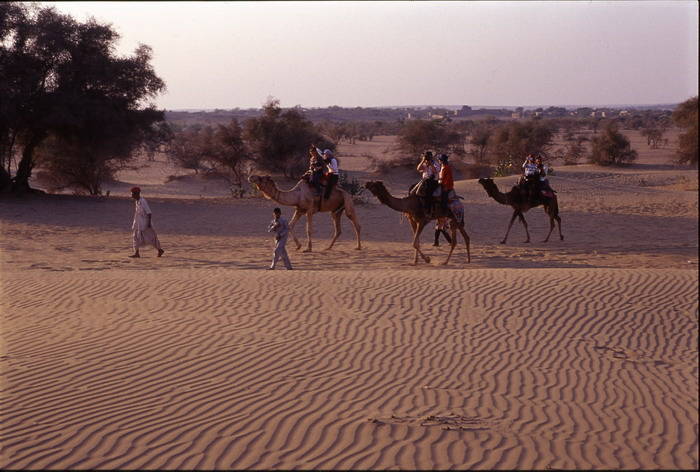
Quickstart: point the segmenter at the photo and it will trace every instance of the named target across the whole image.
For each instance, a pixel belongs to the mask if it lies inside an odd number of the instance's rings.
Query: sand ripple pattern
[[[2,398],[0,466],[5,469],[436,469],[652,468],[693,469],[698,467],[698,331],[697,272],[678,270],[506,270],[259,272],[209,269],[141,273],[133,277],[107,273],[46,276],[38,279],[22,275],[3,281],[1,302],[3,342],[0,360]]]

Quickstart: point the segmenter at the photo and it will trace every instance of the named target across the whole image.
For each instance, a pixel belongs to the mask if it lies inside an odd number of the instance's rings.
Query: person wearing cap
[[[141,191],[139,187],[131,187],[131,198],[135,200],[135,211],[132,225],[133,235],[133,245],[134,253],[128,257],[135,258],[140,258],[139,247],[150,245],[157,249],[157,257],[161,257],[164,253],[152,224],[152,214],[149,206],[145,198],[140,195]]]
[[[326,186],[324,198],[327,199],[329,198],[333,188],[337,183],[339,179],[339,168],[337,159],[333,155],[332,151],[329,149],[325,149],[323,152],[323,156],[325,165]]]
[[[268,232],[275,232],[275,248],[273,252],[273,257],[271,265],[267,270],[274,270],[279,259],[282,259],[288,271],[293,269],[286,250],[286,244],[288,237],[289,230],[287,220],[281,216],[281,208],[274,208],[273,213],[273,219],[268,228]]]
[[[543,157],[539,156],[534,160],[538,170],[539,181],[540,185],[540,190],[543,196],[549,198],[553,198],[555,191],[551,187],[547,178],[548,168],[543,162],[542,158]]]
[[[445,154],[441,154],[439,158],[441,165],[439,176],[439,182],[442,191],[441,196],[441,203],[444,208],[447,208],[448,200],[455,198],[453,174],[451,167],[448,162],[448,156]]]

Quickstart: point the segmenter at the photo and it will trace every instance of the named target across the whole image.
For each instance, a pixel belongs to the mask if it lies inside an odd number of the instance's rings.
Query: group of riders
[[[318,148],[312,145],[309,150],[310,161],[308,170],[304,175],[310,185],[315,196],[320,196],[323,192],[323,199],[328,199],[334,187],[338,182],[339,178],[339,167],[338,160],[334,157],[333,153],[329,148],[322,151]],[[322,185],[325,185],[325,191],[321,192]]]
[[[535,204],[542,203],[542,199],[547,199],[554,198],[555,191],[550,187],[549,182],[547,178],[548,170],[547,166],[543,162],[542,157],[529,154],[522,166],[523,170],[523,174],[518,181],[518,186],[523,190],[531,204]]]
[[[448,155],[443,153],[435,157],[431,151],[426,151],[421,155],[421,159],[416,169],[421,175],[420,181],[412,185],[409,189],[409,195],[415,195],[420,197],[425,212],[430,215],[438,204],[443,209],[460,210],[459,197],[455,194],[453,173],[449,161]],[[310,162],[308,171],[304,175],[316,197],[320,196],[327,200],[330,196],[339,179],[339,168],[338,161],[330,149],[321,150],[313,145],[309,149]],[[547,199],[554,198],[555,191],[550,187],[547,177],[548,169],[539,155],[528,154],[522,166],[523,173],[518,181],[517,186],[533,206],[541,203]],[[442,230],[445,222],[439,220],[436,229],[436,246],[437,242],[438,229]]]

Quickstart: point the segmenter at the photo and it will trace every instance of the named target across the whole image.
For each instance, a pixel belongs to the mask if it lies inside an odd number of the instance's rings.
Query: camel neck
[[[509,205],[509,201],[508,196],[500,191],[495,183],[491,181],[487,184],[484,187],[488,195],[500,204]]]
[[[386,188],[382,186],[377,191],[375,195],[379,200],[382,203],[397,211],[403,212],[407,211],[407,198],[397,198],[391,195]]]
[[[264,194],[269,198],[280,204],[288,206],[293,206],[297,204],[299,199],[298,192],[296,188],[289,191],[285,191],[281,190],[273,183],[270,187],[265,189],[261,189]]]

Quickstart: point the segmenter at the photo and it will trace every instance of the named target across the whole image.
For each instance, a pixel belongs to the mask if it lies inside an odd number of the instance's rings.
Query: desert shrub
[[[597,164],[605,166],[612,165],[620,165],[634,161],[637,156],[637,152],[631,148],[630,142],[628,138],[619,132],[617,124],[613,121],[607,123],[601,134],[592,138],[591,143],[592,148],[590,157],[590,161]]]
[[[687,100],[679,105],[674,111],[672,116],[676,125],[684,129],[684,133],[679,136],[679,146],[677,152],[677,162],[683,164],[698,165],[698,97],[697,96]]]
[[[566,166],[574,165],[578,164],[585,155],[586,149],[584,142],[588,140],[586,137],[580,135],[575,137],[573,141],[567,143],[564,147],[558,150],[557,158],[561,159]]]
[[[509,176],[510,175],[519,174],[522,170],[521,166],[517,165],[514,161],[507,159],[509,160],[499,160],[494,168],[493,175],[497,177]]]
[[[662,129],[654,127],[645,128],[641,131],[641,135],[647,138],[647,145],[654,149],[658,148],[663,141],[663,136],[664,132]]]
[[[341,171],[339,177],[338,182],[338,186],[349,193],[353,197],[353,201],[360,203],[366,203],[367,199],[366,194],[367,189],[354,177],[350,178],[346,172]]]

